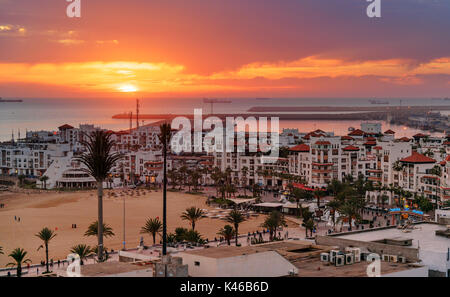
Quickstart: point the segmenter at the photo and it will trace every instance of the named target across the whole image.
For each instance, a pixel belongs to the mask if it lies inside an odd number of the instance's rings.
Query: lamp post
[[[125,219],[125,214],[126,216],[125,207],[125,195],[123,198],[123,250],[126,250],[126,236]]]

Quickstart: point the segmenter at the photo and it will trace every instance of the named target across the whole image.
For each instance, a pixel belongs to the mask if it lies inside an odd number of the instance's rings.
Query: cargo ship
[[[388,104],[390,103],[386,100],[380,100],[372,99],[374,100],[369,100],[371,104],[378,104],[383,105]]]
[[[8,103],[19,102],[23,102],[23,100],[19,99],[9,99],[11,100],[2,99],[0,96],[0,103]]]

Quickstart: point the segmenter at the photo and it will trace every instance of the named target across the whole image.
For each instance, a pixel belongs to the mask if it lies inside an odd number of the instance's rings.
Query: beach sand
[[[37,250],[43,242],[35,236],[44,226],[56,231],[57,236],[49,243],[49,258],[54,260],[65,259],[69,253],[72,246],[82,243],[95,247],[97,239],[93,237],[85,237],[84,234],[89,224],[97,219],[97,202],[96,191],[68,192],[62,192],[46,191],[48,192],[14,193],[0,193],[0,202],[6,204],[6,208],[0,209],[0,244],[3,248],[4,255],[0,255],[0,267],[3,267],[12,260],[7,256],[14,248],[20,247],[25,249],[28,253],[28,257],[36,264],[45,259],[45,249]],[[105,193],[104,204],[104,221],[112,227],[115,233],[114,237],[105,239],[104,244],[106,248],[117,250],[122,248],[123,234],[123,201],[125,196],[126,204],[126,240],[127,248],[136,248],[139,243],[140,237],[144,236],[145,245],[152,245],[151,235],[141,235],[140,230],[147,218],[159,217],[162,221],[162,192],[146,191],[145,195],[136,196],[136,192],[131,196],[131,191],[126,195],[115,198]],[[204,196],[172,192],[168,192],[168,232],[173,232],[176,227],[190,228],[189,222],[180,218],[181,213],[188,207],[193,206],[204,209],[214,210],[214,208],[206,205]],[[213,239],[220,228],[228,223],[219,219],[204,218],[196,223],[196,229],[206,238]],[[261,215],[241,224],[239,231],[241,235],[262,229],[260,226],[266,216]],[[72,224],[77,224],[77,229],[71,229]],[[14,216],[20,217],[20,222],[14,220]],[[157,235],[157,244],[160,239]]]

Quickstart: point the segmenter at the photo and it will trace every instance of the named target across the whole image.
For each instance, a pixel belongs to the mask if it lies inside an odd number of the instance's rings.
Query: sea
[[[27,131],[39,131],[43,130],[54,131],[63,124],[69,124],[77,128],[80,124],[91,124],[115,131],[129,129],[129,120],[112,119],[113,115],[123,113],[136,112],[136,98],[107,99],[103,98],[98,99],[92,98],[77,99],[53,98],[28,98],[19,103],[0,103],[0,141],[9,141],[14,133],[15,140],[19,136],[24,137]],[[230,98],[217,98],[230,103],[217,103],[212,106],[208,103],[204,103],[204,98],[140,98],[140,114],[192,114],[195,109],[202,109],[205,117],[210,114],[213,107],[213,113],[245,113],[249,108],[257,106],[325,106],[329,107],[346,106],[384,106],[382,105],[372,105],[369,98]],[[332,120],[301,120],[302,113],[300,111],[298,120],[280,120],[280,130],[284,128],[297,128],[301,132],[308,132],[318,129],[333,132],[337,135],[347,135],[349,127],[360,128],[361,121],[342,120],[338,121]],[[382,99],[388,101],[389,106],[435,106],[450,105],[450,101],[443,99],[406,99]],[[443,135],[439,133],[432,133],[402,126],[394,125],[381,121],[384,130],[391,129],[396,131],[396,137],[410,137],[418,132],[422,132],[433,135]],[[152,121],[144,121],[139,124],[148,124]]]

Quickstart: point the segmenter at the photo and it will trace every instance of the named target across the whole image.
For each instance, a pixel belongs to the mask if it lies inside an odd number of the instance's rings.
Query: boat
[[[2,99],[2,97],[0,97],[0,103],[8,103],[19,102],[23,102],[23,100],[19,99],[13,99],[5,100],[7,99]]]
[[[372,104],[377,104],[381,105],[388,104],[390,103],[386,100],[380,100],[372,99],[368,101]]]
[[[203,101],[205,103],[211,104],[218,103],[223,103],[228,104],[233,102],[230,100],[216,99],[208,98],[204,98]]]

